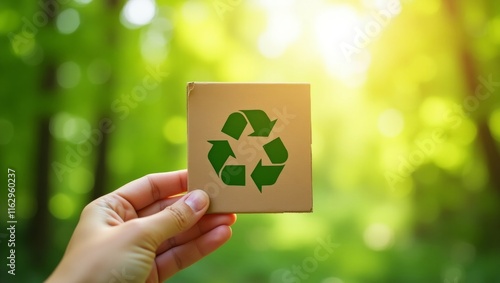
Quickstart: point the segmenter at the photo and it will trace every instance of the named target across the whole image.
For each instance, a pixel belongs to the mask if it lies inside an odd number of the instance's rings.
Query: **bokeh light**
[[[89,123],[84,119],[70,114],[65,112],[62,112],[55,115],[50,124],[50,130],[52,135],[57,138],[63,140],[71,142],[76,144],[85,142],[89,136],[91,132],[91,127]]]
[[[121,17],[121,21],[126,27],[131,28],[135,28],[149,24],[155,15],[156,11],[156,6],[154,0],[128,0],[125,5],[122,11]]]
[[[57,81],[60,86],[64,88],[73,88],[79,84],[81,77],[81,73],[80,66],[76,63],[72,61],[62,63],[58,68],[57,71]]]
[[[88,170],[83,167],[78,167],[72,170],[68,179],[68,188],[76,193],[83,194],[90,192],[93,187],[94,183],[94,175]]]
[[[59,194],[56,194],[50,199],[49,204],[49,209],[52,215],[57,218],[62,220],[69,219],[74,214],[75,210],[75,205],[74,201],[71,197],[66,194],[62,193],[57,193]]]
[[[357,11],[351,6],[345,5],[329,5],[319,11],[315,21],[315,36],[317,47],[325,62],[326,68],[333,77],[346,80],[356,75],[364,74],[368,69],[370,62],[370,56],[368,52],[362,48],[353,47],[353,42],[356,32],[356,27],[361,25],[362,21],[361,17]]]
[[[57,28],[61,33],[66,34],[70,34],[76,31],[80,24],[80,17],[78,12],[74,9],[70,8],[60,12],[57,18],[56,24]]]
[[[185,118],[179,116],[175,116],[166,121],[163,130],[163,134],[166,140],[171,143],[176,144],[185,144],[187,137],[187,127]]]
[[[404,119],[400,111],[393,109],[388,109],[381,113],[378,120],[378,125],[380,133],[384,136],[389,137],[394,137],[400,134],[404,128]]]
[[[258,41],[258,46],[261,53],[268,58],[274,58],[278,57],[284,53],[289,45],[295,41],[300,36],[301,30],[300,22],[298,20],[297,16],[290,11],[279,9],[268,15],[268,21],[266,30],[261,35]]]
[[[92,0],[74,0],[75,2],[82,5],[86,5],[92,2]]]
[[[382,223],[373,223],[368,226],[365,230],[363,236],[364,234],[364,240],[366,245],[370,248],[377,251],[385,249],[389,247],[393,240],[393,233],[392,229],[388,226]]]

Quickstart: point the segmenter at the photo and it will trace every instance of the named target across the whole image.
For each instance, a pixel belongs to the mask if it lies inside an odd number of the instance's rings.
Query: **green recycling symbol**
[[[270,134],[277,120],[271,121],[265,112],[261,110],[240,110],[229,115],[221,131],[234,140],[239,140],[249,122],[253,130],[249,137],[268,137]],[[264,150],[272,164],[264,165],[261,158],[251,172],[251,177],[261,193],[263,186],[267,186],[274,185],[282,171],[288,158],[288,151],[279,137],[263,145]],[[215,171],[225,184],[231,186],[246,186],[246,165],[225,165],[227,161],[230,157],[236,158],[228,140],[210,140],[212,147],[208,154],[208,158]]]

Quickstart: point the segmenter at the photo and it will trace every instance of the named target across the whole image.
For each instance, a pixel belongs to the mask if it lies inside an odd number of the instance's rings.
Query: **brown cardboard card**
[[[310,102],[310,84],[260,83],[190,83],[187,88],[188,122],[188,190],[201,189],[207,192],[211,200],[208,213],[275,212],[312,212],[311,119]]]

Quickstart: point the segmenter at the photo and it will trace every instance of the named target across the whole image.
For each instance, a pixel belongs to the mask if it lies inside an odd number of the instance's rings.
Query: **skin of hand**
[[[46,282],[52,283],[65,282],[103,282],[107,283],[138,282],[162,282],[176,273],[201,259],[218,248],[230,239],[232,231],[230,227],[236,220],[236,215],[232,214],[205,215],[209,202],[208,194],[198,189],[183,195],[187,186],[187,170],[173,172],[152,174],[133,181],[114,191],[93,201],[85,207],[61,261]]]

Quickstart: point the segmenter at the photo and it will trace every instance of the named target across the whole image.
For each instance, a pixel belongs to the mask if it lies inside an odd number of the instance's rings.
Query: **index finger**
[[[113,192],[127,201],[133,206],[136,211],[140,210],[157,201],[171,196],[186,192],[187,188],[187,170],[180,170],[171,172],[151,174],[145,176],[126,184]]]

